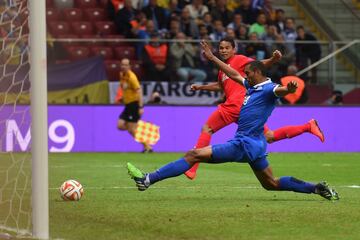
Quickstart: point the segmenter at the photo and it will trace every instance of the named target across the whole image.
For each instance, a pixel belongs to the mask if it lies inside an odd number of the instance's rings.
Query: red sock
[[[202,148],[207,146],[210,145],[211,138],[211,134],[210,134],[206,132],[201,132],[201,133],[196,144],[195,148]]]
[[[292,138],[301,134],[305,132],[309,132],[310,130],[310,125],[311,124],[307,123],[303,125],[293,126],[287,126],[274,130],[274,141],[278,141],[287,138]]]
[[[201,132],[200,136],[199,137],[196,145],[195,148],[200,148],[208,146],[210,143],[211,138],[211,134],[210,134],[206,132]],[[191,172],[196,174],[197,168],[198,170],[199,163],[195,163],[185,174],[187,173],[191,173]]]

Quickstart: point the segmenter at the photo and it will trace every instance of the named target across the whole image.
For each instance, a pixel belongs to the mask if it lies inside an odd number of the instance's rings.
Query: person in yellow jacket
[[[142,90],[138,79],[134,72],[131,69],[130,63],[129,59],[125,58],[121,60],[120,83],[119,87],[122,91],[122,96],[121,100],[125,107],[122,113],[120,114],[117,126],[119,130],[128,131],[135,139],[136,128],[137,130],[137,124],[141,117],[144,112],[143,103]],[[144,146],[144,153],[152,152],[152,149],[150,145],[146,143],[142,143]]]

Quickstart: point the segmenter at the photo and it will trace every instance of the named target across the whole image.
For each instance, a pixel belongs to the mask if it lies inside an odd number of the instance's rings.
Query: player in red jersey
[[[191,90],[199,90],[218,91],[223,90],[226,99],[224,103],[219,104],[217,110],[212,113],[203,127],[197,142],[195,148],[201,148],[209,145],[211,140],[212,134],[238,120],[240,110],[243,103],[246,92],[244,87],[228,78],[220,69],[217,77],[219,81],[205,85],[192,85]],[[271,143],[282,139],[295,137],[305,132],[311,133],[318,137],[323,143],[324,139],[324,136],[317,124],[316,120],[312,119],[304,125],[294,126],[286,126],[273,131],[269,129],[265,124],[264,129],[264,134],[268,143]],[[218,49],[221,57],[227,64],[238,71],[243,76],[245,76],[244,69],[246,64],[254,60],[254,59],[241,55],[235,55],[236,51],[234,39],[226,37],[220,41]],[[273,57],[261,61],[268,67],[280,60],[282,56],[279,51],[274,51]],[[197,163],[184,174],[190,179],[194,179],[196,177],[196,173],[199,164]]]

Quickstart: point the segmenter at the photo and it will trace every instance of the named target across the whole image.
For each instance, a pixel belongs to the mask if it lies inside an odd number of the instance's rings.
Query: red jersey
[[[238,116],[246,93],[246,89],[240,84],[231,79],[225,74],[220,70],[219,71],[218,76],[218,80],[222,87],[226,98],[225,102],[219,105],[219,109],[221,113],[225,113],[232,115],[233,118]],[[226,63],[230,66],[236,70],[243,76],[245,76],[244,70],[245,66],[248,62],[254,61],[254,59],[247,57],[243,55],[235,55],[227,60]]]

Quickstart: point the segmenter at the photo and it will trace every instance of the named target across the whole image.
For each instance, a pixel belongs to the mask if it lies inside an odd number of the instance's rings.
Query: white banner
[[[191,91],[190,86],[194,83],[178,82],[141,82],[142,87],[143,91],[144,101],[145,105],[150,99],[150,97],[153,92],[157,92],[161,95],[161,100],[168,104],[183,105],[213,105],[221,96],[221,92],[211,92],[202,90],[198,91]],[[115,98],[119,84],[119,82],[109,82],[110,100],[111,104],[115,102]],[[204,84],[203,82],[198,84]]]

